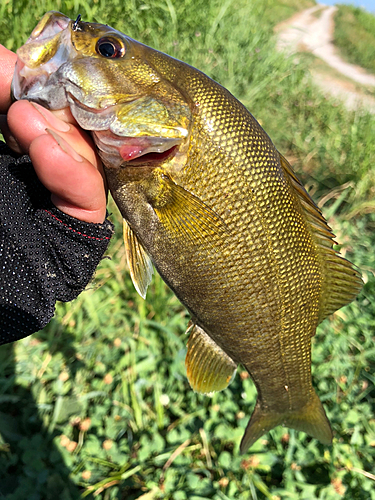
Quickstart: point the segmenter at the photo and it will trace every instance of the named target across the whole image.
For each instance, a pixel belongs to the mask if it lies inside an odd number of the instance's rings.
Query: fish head
[[[77,122],[83,129],[91,131],[105,165],[110,168],[144,165],[154,167],[167,162],[175,166],[180,165],[185,154],[192,121],[192,108],[182,94],[158,68],[152,61],[150,52],[158,52],[106,25],[81,21],[80,16],[74,21],[59,12],[51,11],[42,18],[25,44],[17,52],[18,58],[12,84],[12,95],[15,100],[26,99],[36,102],[50,109],[61,109],[68,106]]]

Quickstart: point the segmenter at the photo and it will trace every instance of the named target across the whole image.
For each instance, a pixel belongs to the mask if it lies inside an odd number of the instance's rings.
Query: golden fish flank
[[[333,250],[333,235],[321,213],[296,177],[287,161],[275,148],[270,139],[254,118],[228,91],[196,69],[144,45],[107,26],[70,20],[60,13],[47,13],[20,52],[13,83],[14,98],[34,100],[52,109],[69,106],[78,123],[92,133],[104,163],[111,192],[124,218],[124,236],[130,271],[137,290],[144,298],[152,275],[153,264],[192,315],[186,362],[188,378],[194,390],[205,393],[226,388],[239,362],[248,370],[258,390],[258,400],[241,444],[244,452],[263,434],[279,424],[304,431],[328,445],[333,439],[329,423],[311,381],[311,339],[319,322],[354,298],[362,286],[360,276],[350,263]]]

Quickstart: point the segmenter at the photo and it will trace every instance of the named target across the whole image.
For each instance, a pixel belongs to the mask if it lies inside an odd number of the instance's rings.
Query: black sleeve
[[[0,345],[17,340],[43,328],[51,319],[54,313],[56,300],[69,301],[77,297],[89,282],[109,243],[113,230],[113,225],[106,219],[103,224],[86,223],[73,218],[59,211],[50,201],[50,192],[39,182],[28,156],[18,157],[0,141]]]

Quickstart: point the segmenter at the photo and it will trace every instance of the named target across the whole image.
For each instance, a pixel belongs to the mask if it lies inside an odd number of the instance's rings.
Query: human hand
[[[36,104],[21,100],[11,105],[10,94],[10,87],[17,55],[0,45],[0,114],[5,115],[0,118],[0,128],[9,147],[18,153],[29,154],[33,165],[39,179],[51,193],[51,200],[58,209],[71,216],[86,222],[99,223],[104,222],[106,211],[106,194],[105,181],[102,164],[96,152],[91,137],[78,126],[68,108],[52,112]]]

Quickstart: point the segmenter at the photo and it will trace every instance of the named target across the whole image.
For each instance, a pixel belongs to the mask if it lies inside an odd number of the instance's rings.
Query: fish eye
[[[123,44],[119,40],[115,38],[109,38],[106,37],[99,39],[96,46],[96,50],[98,54],[106,58],[119,58],[123,56],[125,52],[125,48]]]

